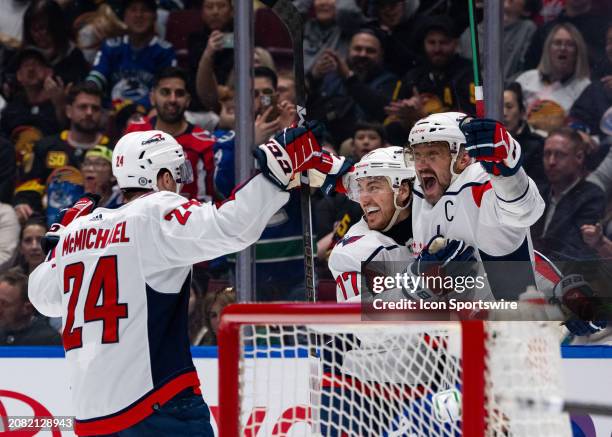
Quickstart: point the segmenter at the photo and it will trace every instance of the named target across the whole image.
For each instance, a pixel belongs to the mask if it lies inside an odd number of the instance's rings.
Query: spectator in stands
[[[225,85],[234,62],[233,39],[228,35],[233,35],[233,11],[232,0],[202,0],[201,16],[204,24],[202,32],[191,34],[188,40],[189,72],[195,78],[202,62],[210,62],[210,68],[214,71],[214,75],[219,84]],[[209,108],[204,100],[201,100],[205,107]]]
[[[612,105],[612,22],[608,27],[606,43],[606,64],[601,64],[599,70],[591,83],[585,89],[572,106],[570,113],[570,118],[580,122],[588,126],[591,134],[598,135],[604,135],[599,126],[603,115]]]
[[[513,82],[505,88],[503,96],[504,102],[504,124],[513,137],[520,143],[523,154],[523,166],[530,177],[540,186],[546,179],[543,164],[543,152],[544,138],[532,130],[526,120],[526,112],[523,100],[522,88],[519,83]]]
[[[85,153],[85,158],[81,166],[81,170],[84,180],[84,192],[89,193],[97,194],[101,197],[98,206],[110,209],[119,208],[123,203],[123,196],[121,191],[116,184],[116,181],[112,173],[112,150],[105,146],[97,145]]]
[[[35,0],[28,8],[24,16],[23,35],[23,46],[27,48],[34,48],[41,51],[53,69],[54,77],[57,86],[62,88],[70,83],[76,84],[85,78],[90,68],[81,51],[71,40],[71,26],[65,19],[64,11],[55,0]]]
[[[541,218],[532,228],[535,247],[553,259],[560,260],[576,260],[596,258],[596,254],[583,240],[581,230],[582,225],[595,225],[603,218],[605,207],[605,197],[603,191],[593,183],[586,181],[584,169],[585,159],[584,145],[581,138],[573,129],[565,127],[552,132],[546,140],[543,153],[544,165],[548,185],[540,187],[540,191],[546,202],[546,208]]]
[[[416,14],[420,2],[409,0],[376,0],[372,2],[373,6],[373,16],[378,27],[382,31],[385,36],[384,47],[384,63],[391,71],[399,77],[403,76],[406,72],[415,67],[419,57],[419,48],[414,36],[414,29],[419,18]]]
[[[193,339],[194,345],[207,346],[213,346],[217,345],[217,335],[221,312],[226,306],[236,302],[235,292],[233,287],[229,287],[221,290],[210,290],[204,297],[202,304],[204,312],[204,327]]]
[[[530,42],[537,28],[534,22],[528,18],[537,13],[541,5],[541,0],[505,0],[503,10],[503,38],[502,47],[503,53],[502,60],[503,64],[502,68],[504,81],[507,82],[516,75],[524,71],[525,55]],[[460,46],[459,53],[466,58],[472,59],[472,48],[469,28],[464,31],[460,38]],[[482,43],[485,39],[484,30],[484,22],[481,21],[477,26],[478,38],[481,43],[479,47],[481,59],[484,44]]]
[[[309,107],[313,108],[312,115],[316,119],[325,121],[336,143],[340,143],[351,136],[356,122],[363,119],[381,122],[385,119],[384,106],[391,98],[397,79],[395,75],[385,69],[383,62],[383,46],[379,35],[371,29],[361,29],[352,37],[348,56],[345,60],[332,50],[327,50],[318,58],[309,75],[311,89]]]
[[[41,197],[46,188],[45,184],[50,174],[56,169],[67,166],[71,166],[78,169],[82,163],[86,151],[97,145],[108,145],[108,138],[101,133],[102,107],[102,93],[95,85],[88,82],[83,82],[72,87],[66,99],[67,103],[65,110],[70,124],[69,130],[65,130],[48,136],[36,143],[32,162],[28,164],[29,169],[24,178],[24,182],[17,186],[13,204],[21,222],[25,221],[35,211],[42,212],[42,206]]]
[[[356,124],[354,133],[352,139],[352,156],[357,163],[364,155],[380,147],[385,147],[386,140],[385,136],[384,127],[380,124],[361,121]]]
[[[87,78],[94,83],[109,96],[115,102],[128,100],[149,107],[149,94],[155,75],[163,69],[176,63],[175,52],[171,44],[155,36],[155,28],[157,5],[156,0],[125,0],[123,18],[129,33],[125,36],[106,40],[97,55],[92,69]]]
[[[529,70],[521,74],[516,81],[522,85],[529,122],[537,128],[550,131],[562,125],[571,107],[590,82],[590,72],[588,63],[586,47],[583,38],[573,25],[565,23],[554,26],[546,40],[542,57],[537,69]]]
[[[61,345],[60,335],[49,324],[47,318],[38,316],[28,298],[27,288],[28,278],[24,274],[16,272],[6,272],[0,275],[0,346],[24,346]]]
[[[314,16],[306,21],[304,31],[304,67],[306,72],[310,72],[316,61],[323,53],[324,51],[329,49],[334,51],[344,58],[347,55],[352,33],[358,29],[361,19],[360,9],[351,7],[350,2],[338,3],[334,0],[314,0],[312,5]]]
[[[287,101],[279,101],[279,97],[277,89],[278,83],[278,79],[276,73],[272,70],[266,67],[261,66],[254,69],[254,103],[253,107],[255,118],[255,144],[259,144],[265,141],[281,129],[290,125],[295,121],[295,106]]]
[[[533,37],[530,45],[525,57],[525,68],[530,69],[536,68],[546,50],[546,41],[552,31],[557,25],[565,23],[574,26],[582,36],[587,45],[589,62],[592,66],[596,65],[597,61],[603,57],[606,26],[608,18],[604,15],[593,13],[592,0],[565,0],[565,10],[555,19],[545,24],[537,30]]]
[[[5,203],[0,202],[0,273],[5,271],[12,265],[15,258],[17,248],[19,240],[19,236],[20,226],[16,214],[11,206]]]
[[[127,132],[145,131],[154,129],[164,131],[171,135],[182,145],[194,171],[194,182],[182,186],[182,191],[188,198],[208,201],[212,199],[214,193],[213,180],[214,165],[213,160],[213,151],[214,139],[209,132],[188,122],[185,118],[185,112],[189,106],[191,97],[187,88],[188,77],[185,71],[176,67],[168,67],[156,75],[150,95],[150,101],[156,112],[156,116],[143,118],[133,122],[127,127]]]
[[[40,243],[42,238],[47,231],[47,227],[43,218],[38,215],[34,215],[26,221],[21,229],[21,233],[17,234],[19,238],[19,252],[16,260],[14,269],[24,274],[29,275],[44,259],[44,255]]]
[[[391,121],[398,121],[403,128],[406,135],[416,120],[432,113],[454,110],[472,114],[475,111],[471,65],[469,61],[456,53],[458,42],[453,33],[453,23],[448,17],[442,16],[426,17],[419,30],[420,39],[425,56],[418,66],[408,72],[402,79],[399,91],[395,97],[385,109],[391,117]]]
[[[52,77],[53,71],[47,60],[39,51],[32,49],[24,49],[16,54],[14,59],[17,87],[12,91],[6,106],[2,111],[0,125],[5,136],[10,137],[15,129],[24,126],[32,126],[38,129],[44,134],[56,133],[60,128],[58,121],[60,113],[63,109],[63,89],[56,87]]]

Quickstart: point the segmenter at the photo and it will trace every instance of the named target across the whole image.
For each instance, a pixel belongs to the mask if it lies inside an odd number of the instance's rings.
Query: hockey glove
[[[265,143],[257,147],[253,153],[263,174],[272,182],[283,189],[287,188],[294,174],[303,171],[314,168],[321,164],[322,159],[322,150],[318,139],[323,133],[323,126],[315,122],[307,122],[304,127],[289,128],[285,129]]]
[[[573,319],[565,322],[566,328],[575,336],[587,336],[601,331],[608,326],[608,321],[586,321]]]
[[[72,207],[60,210],[59,223],[52,224],[49,230],[42,238],[40,243],[43,251],[46,255],[53,250],[59,241],[62,232],[64,228],[77,218],[83,216],[87,215],[95,209],[99,203],[100,197],[99,195],[90,193],[85,193]]]
[[[589,283],[579,274],[573,274],[564,277],[553,287],[553,296],[550,303],[560,304],[564,313],[571,318],[576,318],[585,321],[589,321],[595,319],[599,314],[601,317],[601,310],[603,306],[600,299],[595,295],[593,290]]]
[[[411,270],[414,275],[419,275],[427,277],[438,277],[442,279],[443,284],[447,276],[473,276],[473,264],[476,260],[474,253],[474,249],[461,240],[447,240],[439,235],[435,235],[429,242],[412,265]],[[454,290],[441,287],[430,288],[437,294],[445,294],[454,291]],[[435,283],[440,281],[432,281]]]
[[[320,187],[323,192],[328,195],[335,190],[339,192],[345,192],[342,182],[344,175],[353,168],[353,163],[352,159],[333,155],[323,149],[320,155],[313,158],[309,164],[314,166],[308,170],[309,183],[310,187],[316,188]],[[288,187],[290,189],[300,186],[300,173],[295,173]]]
[[[495,120],[489,119],[471,118],[467,117],[461,121],[459,127],[466,137],[466,144],[465,148],[470,157],[479,162],[488,173],[497,176],[512,176],[520,169],[523,157],[522,156],[520,145],[509,133],[502,123]]]

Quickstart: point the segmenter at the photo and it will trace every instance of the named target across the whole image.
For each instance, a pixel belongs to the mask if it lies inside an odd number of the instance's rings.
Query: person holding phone
[[[201,17],[204,25],[202,31],[190,34],[188,38],[188,69],[191,77],[196,78],[200,69],[207,71],[202,77],[207,80],[196,79],[197,95],[205,108],[218,112],[219,108],[216,91],[216,85],[225,85],[232,69],[234,61],[233,46],[233,9],[231,0],[206,0],[202,1]]]

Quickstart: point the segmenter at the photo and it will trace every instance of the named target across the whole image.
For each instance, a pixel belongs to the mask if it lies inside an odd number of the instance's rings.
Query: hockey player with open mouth
[[[414,190],[413,219],[413,250],[421,258],[431,259],[429,243],[437,237],[464,242],[460,245],[448,243],[449,248],[438,251],[436,256],[445,261],[459,257],[462,251],[473,250],[476,258],[484,262],[490,287],[495,298],[515,298],[529,286],[536,284],[532,268],[533,252],[528,228],[537,221],[544,209],[544,203],[535,184],[527,175],[521,165],[521,149],[502,124],[493,120],[468,118],[464,113],[449,112],[431,115],[418,121],[411,130],[406,154],[407,158],[414,160],[417,177]]]
[[[363,218],[349,229],[345,236],[334,246],[329,259],[329,267],[336,281],[337,302],[352,301],[361,301],[361,280],[362,263],[367,264],[374,261],[407,263],[413,259],[407,245],[412,237],[411,215],[412,187],[415,176],[414,167],[411,162],[405,162],[402,147],[394,147],[380,148],[366,154],[355,166],[350,176],[350,182],[347,193],[350,199],[360,204],[364,214]]]
[[[125,135],[114,148],[112,168],[128,203],[118,209],[95,208],[95,199],[86,196],[65,213],[61,224],[55,225],[46,237],[49,256],[30,276],[29,297],[36,309],[47,316],[63,318],[63,343],[71,373],[72,397],[76,415],[75,430],[78,435],[147,436],[213,436],[208,407],[202,398],[199,381],[192,360],[187,332],[187,318],[192,264],[244,249],[258,239],[270,218],[288,199],[287,187],[294,174],[314,167],[324,174],[330,173],[331,166],[320,165],[325,160],[317,139],[320,127],[311,123],[305,127],[288,129],[254,150],[262,172],[237,189],[231,199],[219,207],[184,198],[177,194],[181,185],[191,182],[191,170],[183,150],[173,137],[161,131],[136,132]]]
[[[414,162],[417,178],[413,193],[414,197],[412,210],[413,250],[419,256],[410,271],[420,273],[419,263],[427,266],[465,260],[470,252],[482,263],[481,271],[485,276],[489,286],[471,299],[496,299],[517,300],[531,286],[535,287],[549,303],[558,304],[563,313],[555,316],[554,320],[571,319],[565,324],[575,335],[586,335],[597,332],[606,326],[606,322],[589,322],[584,320],[597,309],[579,304],[582,299],[596,305],[591,287],[578,275],[562,276],[561,272],[547,259],[532,249],[530,228],[544,212],[544,203],[533,180],[527,175],[521,165],[522,153],[520,145],[499,121],[488,119],[471,118],[462,113],[449,112],[430,115],[418,121],[411,130],[405,158]],[[547,320],[547,315],[527,312],[515,317]],[[438,247],[432,251],[434,241]]]

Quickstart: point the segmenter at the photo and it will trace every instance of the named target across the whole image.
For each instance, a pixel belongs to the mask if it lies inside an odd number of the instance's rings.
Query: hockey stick
[[[306,100],[303,52],[303,40],[304,26],[302,18],[299,12],[290,0],[261,0],[264,4],[273,10],[287,28],[292,40],[295,87],[298,121],[298,126],[303,126],[306,119]],[[315,288],[315,277],[313,229],[312,222],[312,208],[310,190],[310,183],[307,172],[302,172],[300,179],[300,200],[304,247],[305,281],[307,300],[312,302],[316,301]]]
[[[472,54],[472,64],[475,89],[476,113],[477,117],[481,118],[485,116],[484,97],[483,88],[480,83],[478,58],[479,54],[479,48],[476,30],[476,25],[475,21],[473,0],[468,0],[469,13],[470,35]]]

